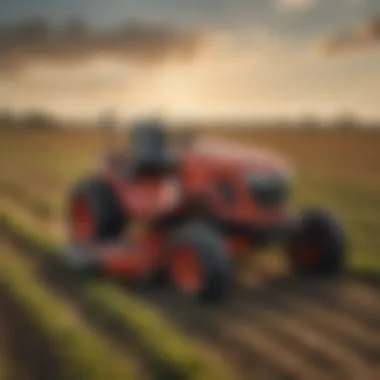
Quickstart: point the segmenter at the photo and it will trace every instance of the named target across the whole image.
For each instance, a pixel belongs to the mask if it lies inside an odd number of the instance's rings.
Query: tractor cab
[[[163,176],[174,173],[176,166],[176,159],[174,151],[170,143],[168,134],[165,127],[161,122],[154,120],[138,122],[131,131],[130,136],[129,161],[129,173],[133,178],[137,178],[157,176]]]

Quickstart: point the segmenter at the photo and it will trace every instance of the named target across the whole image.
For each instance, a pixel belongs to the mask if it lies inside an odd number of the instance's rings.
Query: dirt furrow
[[[270,331],[278,337],[289,350],[296,352],[306,360],[314,363],[314,366],[334,375],[333,379],[351,379],[354,375],[353,379],[371,379],[372,370],[370,364],[353,349],[347,346],[339,340],[332,338],[323,331],[319,329],[315,329],[311,326],[298,315],[291,315],[274,307],[264,307],[259,304],[244,304],[240,303],[235,306],[233,314],[235,323],[239,324],[245,321],[255,321],[257,325],[261,326],[263,331]],[[278,295],[284,297],[284,295]]]
[[[380,293],[379,289],[375,289],[374,287],[367,284],[355,281],[347,281],[338,283],[336,297],[338,297],[347,303],[350,303],[358,308],[362,309],[363,311],[376,318],[380,315]],[[378,324],[380,330],[380,319]]]
[[[362,299],[357,297],[355,293],[351,293],[351,290],[354,285],[346,282],[341,282],[337,290],[333,287],[329,289],[325,288],[320,290],[316,289],[314,293],[320,293],[317,295],[317,299],[313,299],[314,302],[319,302],[320,305],[335,311],[351,316],[359,321],[375,334],[380,333],[380,313],[377,309],[376,305],[380,302],[380,298],[371,305],[367,304],[363,306]]]
[[[288,343],[281,340],[276,330],[264,329],[261,321],[255,320],[254,315],[250,318],[242,320],[234,319],[227,310],[235,306],[229,302],[215,309],[210,309],[194,306],[181,298],[165,290],[157,290],[153,293],[145,294],[147,299],[161,307],[171,320],[182,328],[195,335],[200,339],[206,340],[209,345],[223,350],[226,357],[233,361],[236,367],[244,366],[247,372],[256,377],[265,373],[268,379],[331,379],[330,373],[322,370],[298,350],[293,350]]]
[[[259,294],[244,294],[248,299],[246,303],[243,303],[243,307],[237,308],[239,310],[246,308],[251,308],[253,313],[256,311],[255,306],[258,303],[264,307],[272,309],[277,312],[284,314],[317,331],[325,336],[330,338],[353,351],[358,355],[367,359],[372,363],[378,363],[380,358],[380,333],[375,331],[367,326],[361,320],[333,309],[324,307],[324,299],[315,297],[311,301],[307,291],[303,290],[300,296],[300,291],[294,288],[287,291],[286,287],[282,286],[276,290],[264,289]],[[299,283],[298,289],[303,288],[309,281],[305,279]],[[341,281],[348,284],[352,279],[342,278]],[[332,286],[331,291],[335,291]]]
[[[267,330],[262,329],[261,323],[253,323],[253,321],[239,321],[223,317],[222,322],[223,329],[236,336],[240,341],[245,343],[249,347],[256,353],[268,358],[269,362],[282,369],[287,378],[298,379],[318,380],[327,379],[332,379],[332,377],[318,367],[313,365],[301,355],[299,351],[294,351],[285,344],[279,342],[275,332],[270,336]]]
[[[376,380],[379,369],[379,325],[380,315],[377,304],[380,299],[380,288],[372,284],[346,277],[333,280],[323,279],[287,279],[273,282],[257,291],[237,289],[231,292],[231,297],[222,305],[212,308],[199,307],[166,289],[139,290],[138,294],[163,311],[171,321],[187,333],[214,350],[237,369],[241,379],[250,379],[255,378],[275,380],[293,379]],[[29,248],[17,239],[17,231],[7,231],[7,236],[26,254]],[[60,291],[70,296],[70,290],[64,286]]]
[[[268,366],[277,370],[267,378],[328,379],[352,379],[375,380],[380,367],[378,361],[380,346],[378,336],[361,321],[350,315],[321,307],[325,297],[324,293],[308,303],[310,310],[302,304],[302,298],[297,298],[298,293],[292,280],[289,287],[283,285],[261,291],[257,294],[246,291],[232,295],[232,300],[211,313],[202,309],[190,308],[181,300],[159,291],[145,296],[161,307],[173,321],[197,336],[206,340],[212,345],[228,345],[237,356],[252,357],[246,364],[246,368],[252,373],[259,362],[263,367]],[[297,285],[297,289],[304,288],[302,293],[306,298],[307,290],[315,294],[316,288],[323,287],[323,282],[303,280]],[[343,287],[350,280],[342,280],[338,287]],[[334,322],[338,329],[338,334],[334,332]],[[339,316],[342,316],[342,325],[339,324]],[[378,292],[374,287],[373,292]],[[347,289],[351,289],[351,284]]]
[[[380,311],[378,306],[380,303],[380,286],[373,284],[365,284],[363,280],[359,281],[347,275],[340,278],[332,279],[305,279],[301,281],[296,280],[281,283],[275,287],[282,288],[285,292],[285,288],[291,294],[306,300],[320,306],[329,311],[351,317],[370,331],[377,334],[380,332]],[[371,293],[373,298],[370,302],[364,298],[359,296],[355,290],[363,285]],[[366,294],[362,292],[362,297]]]
[[[380,363],[380,334],[373,331],[366,326],[350,316],[336,311],[327,309],[306,299],[300,299],[295,296],[289,296],[281,300],[282,305],[287,309],[290,314],[295,315],[304,320],[313,328],[324,332],[324,334],[342,342],[345,345],[358,352],[372,362],[375,363]]]
[[[285,372],[280,368],[272,363],[267,357],[255,353],[245,342],[240,340],[233,334],[225,330],[225,326],[221,325],[217,318],[213,318],[209,311],[201,306],[195,305],[175,294],[166,289],[153,289],[146,291],[136,290],[136,292],[139,296],[147,300],[154,305],[174,324],[219,354],[225,360],[231,363],[236,369],[239,379],[251,379],[253,378],[277,380],[287,379],[290,374]]]

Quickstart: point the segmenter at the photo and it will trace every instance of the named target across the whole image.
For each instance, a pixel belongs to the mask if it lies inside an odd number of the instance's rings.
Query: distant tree
[[[379,131],[380,133],[380,118],[379,120],[375,120],[371,122],[369,122],[368,121],[367,128]]]
[[[320,127],[321,124],[317,117],[314,115],[306,115],[301,121],[301,127],[305,129],[312,130],[316,129],[316,128]]]
[[[50,130],[58,127],[56,120],[50,115],[45,112],[41,111],[30,111],[24,115],[21,119],[21,123],[23,127],[27,129],[40,130]]]
[[[41,18],[31,18],[24,21],[17,25],[13,28],[13,32],[12,34],[15,38],[24,42],[32,43],[36,43],[44,41],[49,38],[51,30],[49,23],[45,19]]]
[[[90,31],[89,27],[84,19],[80,18],[74,18],[70,20],[69,20],[65,26],[65,33],[64,31],[65,37],[66,37],[70,39],[79,40],[87,37],[90,35]]]
[[[347,112],[348,113],[344,113],[337,117],[334,123],[334,127],[337,129],[342,130],[352,130],[357,128],[361,124],[360,123],[356,117],[352,114]]]
[[[116,129],[118,125],[118,122],[117,117],[114,111],[112,110],[107,110],[105,111],[104,111],[99,115],[98,122],[99,129],[105,131],[111,131]]]
[[[2,130],[11,128],[16,122],[16,121],[15,117],[11,111],[7,109],[2,109],[4,110],[0,110],[0,129],[2,129]]]

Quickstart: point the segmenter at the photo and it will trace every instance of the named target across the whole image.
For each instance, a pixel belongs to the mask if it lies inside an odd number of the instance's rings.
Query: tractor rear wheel
[[[97,178],[92,178],[81,181],[77,184],[72,191],[69,198],[69,232],[71,240],[73,244],[86,244],[94,242],[104,242],[112,240],[120,236],[125,228],[126,218],[113,193],[111,188],[103,181]]]
[[[293,234],[290,238],[287,246],[286,251],[292,267],[296,274],[334,275],[340,273],[344,269],[346,252],[346,240],[340,223],[328,212],[319,210],[306,210],[300,213],[298,223]]]
[[[189,295],[201,302],[209,303],[217,301],[225,295],[231,283],[231,277],[232,267],[228,253],[222,237],[216,230],[206,223],[200,222],[188,222],[173,232],[169,241],[168,262],[168,273],[173,286],[183,294]]]

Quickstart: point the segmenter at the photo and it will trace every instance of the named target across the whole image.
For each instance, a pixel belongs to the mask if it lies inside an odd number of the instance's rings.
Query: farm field
[[[286,157],[295,165],[294,202],[299,205],[322,205],[334,211],[347,229],[350,244],[349,273],[336,280],[274,280],[287,269],[281,253],[271,252],[247,263],[244,277],[249,277],[223,305],[205,309],[192,305],[164,289],[137,290],[129,286],[78,278],[63,266],[59,258],[60,245],[65,241],[64,218],[66,189],[95,164],[104,147],[103,136],[97,132],[1,132],[0,137],[0,184],[1,236],[0,301],[6,311],[0,319],[0,351],[7,358],[5,376],[13,370],[16,362],[29,373],[29,377],[21,371],[11,378],[53,378],[40,376],[36,363],[51,351],[55,379],[98,379],[106,377],[140,379],[261,379],[265,380],[300,379],[361,379],[376,380],[380,378],[380,217],[380,133],[375,131],[213,131],[202,134],[266,147]],[[17,324],[22,322],[31,345],[23,344]],[[77,329],[83,336],[83,349],[75,347]],[[27,353],[31,350],[36,352],[34,364]],[[59,319],[54,316],[58,314],[67,316],[69,322]],[[12,316],[25,313],[24,322]],[[73,373],[63,372],[66,362]],[[49,318],[57,322],[50,325]]]

